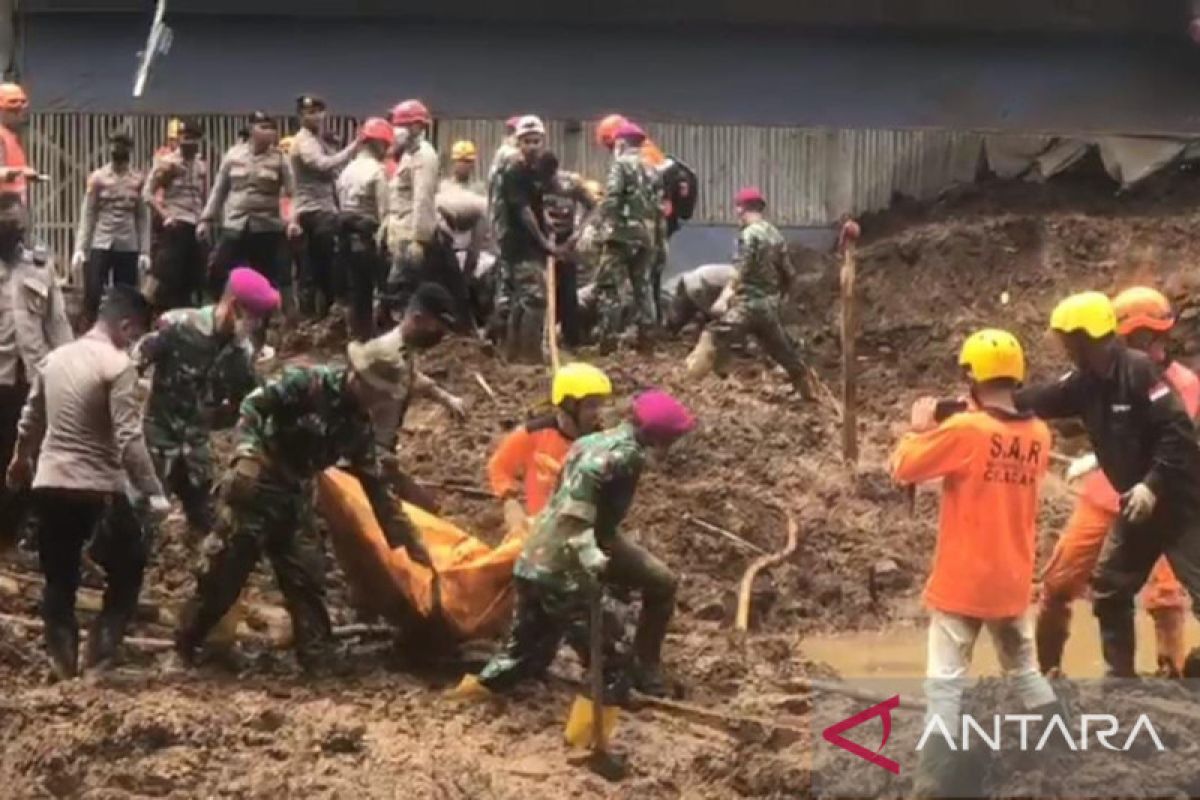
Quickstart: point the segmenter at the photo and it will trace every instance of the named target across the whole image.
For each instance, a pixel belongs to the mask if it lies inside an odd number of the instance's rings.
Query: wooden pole
[[[560,366],[560,362],[557,339],[557,286],[555,257],[551,255],[547,257],[546,275],[547,303],[546,329],[551,360],[552,374],[556,374]]]
[[[784,548],[775,553],[761,556],[752,562],[744,574],[740,584],[734,629],[741,631],[747,631],[749,627],[751,597],[754,580],[763,569],[776,565],[792,555],[798,546],[799,526],[793,514],[789,511],[785,511],[787,522],[787,539]]]
[[[857,223],[848,219],[843,225],[839,237],[843,258],[840,277],[841,299],[842,391],[842,447],[844,460],[852,466],[857,464],[859,452],[857,434],[857,368],[856,347],[857,325],[856,290],[856,241],[860,232]]]

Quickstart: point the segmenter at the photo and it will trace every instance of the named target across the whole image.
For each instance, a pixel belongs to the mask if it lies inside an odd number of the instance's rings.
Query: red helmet
[[[626,121],[625,123],[618,127],[613,136],[614,141],[616,140],[627,141],[638,146],[645,141],[647,137],[643,129],[639,126],[631,122]]]
[[[610,114],[602,119],[597,125],[596,132],[596,137],[597,143],[604,147],[611,149],[614,143],[617,130],[622,126],[629,122],[624,116],[617,114]]]
[[[741,188],[736,194],[734,200],[735,206],[742,207],[752,203],[758,203],[764,206],[766,205],[765,197],[759,188],[752,186]]]
[[[363,140],[374,140],[383,142],[390,147],[395,141],[395,134],[392,124],[380,117],[374,117],[366,120],[359,129],[359,137]]]
[[[410,99],[397,104],[391,111],[391,121],[393,125],[407,125],[417,123],[429,125],[431,121],[431,117],[427,108],[420,100]]]

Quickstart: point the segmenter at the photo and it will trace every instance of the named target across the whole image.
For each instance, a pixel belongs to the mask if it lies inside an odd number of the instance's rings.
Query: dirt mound
[[[680,573],[679,609],[666,648],[668,662],[698,702],[730,712],[806,725],[806,703],[798,680],[814,668],[803,659],[803,635],[814,631],[881,626],[919,612],[917,600],[933,541],[936,493],[922,490],[914,504],[887,478],[886,459],[915,396],[958,391],[957,349],[963,335],[984,324],[1010,328],[1023,337],[1036,378],[1058,374],[1063,363],[1043,334],[1050,309],[1061,294],[1086,288],[1115,289],[1139,279],[1160,282],[1183,302],[1185,343],[1192,342],[1200,312],[1191,302],[1196,255],[1195,179],[1178,176],[1159,192],[1114,199],[1083,186],[1008,184],[949,196],[935,204],[865,220],[859,264],[861,295],[861,464],[853,481],[840,462],[838,424],[829,408],[809,408],[793,399],[783,375],[756,359],[738,359],[728,378],[685,383],[682,364],[690,342],[664,343],[652,354],[600,358],[581,352],[610,372],[620,398],[653,384],[675,391],[696,410],[702,425],[667,460],[648,469],[625,528]],[[33,633],[0,623],[0,676],[9,688],[0,715],[0,778],[14,796],[97,796],[394,797],[398,780],[410,797],[795,797],[805,793],[808,737],[651,711],[624,714],[615,741],[632,755],[632,776],[615,787],[569,764],[559,730],[574,690],[558,679],[493,705],[458,709],[437,694],[459,674],[441,664],[412,671],[411,654],[359,647],[351,679],[313,683],[301,679],[286,653],[257,650],[251,673],[236,680],[208,670],[176,681],[158,673],[153,658],[133,658],[130,676],[116,686],[41,686],[41,650]],[[403,440],[404,461],[417,480],[433,485],[445,513],[465,529],[494,542],[503,529],[499,504],[436,487],[448,481],[483,483],[486,458],[504,431],[544,409],[550,381],[545,369],[504,365],[478,342],[450,341],[423,359],[423,366],[471,404],[471,419],[460,425],[439,408],[417,403],[408,414]],[[793,312],[813,363],[832,387],[838,380],[836,261],[812,258],[805,296]],[[174,610],[191,589],[191,556],[176,518],[169,527],[148,580],[146,599],[158,609],[139,618],[134,635],[169,637]],[[699,518],[770,552],[784,544],[784,508],[798,516],[802,539],[796,556],[761,576],[755,587],[752,634],[740,637],[731,631],[737,581],[755,553],[695,523]],[[280,343],[281,360],[339,358],[344,336],[335,326],[312,326]],[[1043,517],[1044,548],[1070,505],[1068,493],[1054,484]],[[36,617],[36,596],[0,594],[0,611]],[[258,573],[249,594],[255,604],[280,603],[270,579]],[[337,623],[353,620],[335,570],[330,603]],[[559,673],[577,679],[579,666],[564,656]]]

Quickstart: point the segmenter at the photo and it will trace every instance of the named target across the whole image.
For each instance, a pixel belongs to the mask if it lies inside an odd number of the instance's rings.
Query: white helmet
[[[545,135],[546,131],[543,121],[537,115],[524,115],[518,119],[515,129],[515,136],[519,138],[524,135],[531,134]]]

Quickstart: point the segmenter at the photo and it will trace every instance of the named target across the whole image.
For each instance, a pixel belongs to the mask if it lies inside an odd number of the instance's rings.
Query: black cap
[[[254,111],[250,116],[250,122],[251,126],[256,125],[267,125],[274,128],[278,127],[275,119],[263,111]]]
[[[197,137],[204,137],[204,131],[202,126],[199,121],[191,118],[188,118],[181,121],[179,129],[179,134]]]
[[[126,131],[116,131],[110,134],[109,139],[109,144],[122,144],[131,147],[133,146],[133,139]]]
[[[426,282],[418,286],[409,303],[408,311],[421,313],[439,318],[448,325],[453,326],[457,324],[457,318],[454,311],[455,303],[447,289],[438,283]]]
[[[326,108],[326,104],[323,98],[312,94],[304,94],[297,97],[296,102],[298,111],[310,111]]]

